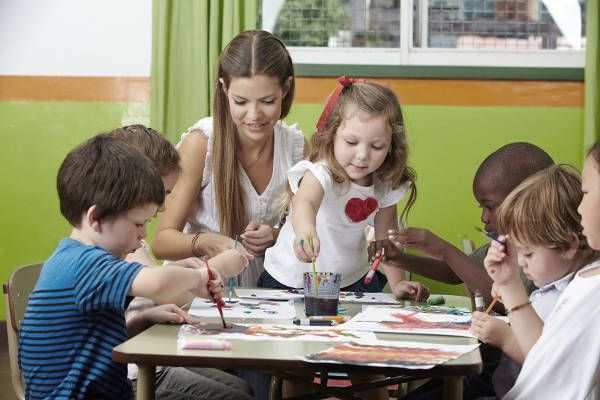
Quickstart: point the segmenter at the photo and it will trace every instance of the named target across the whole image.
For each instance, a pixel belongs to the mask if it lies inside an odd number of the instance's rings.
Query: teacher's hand
[[[261,224],[251,221],[246,228],[244,232],[240,236],[242,244],[252,255],[259,256],[263,255],[266,249],[272,246],[274,242],[273,231],[271,225]]]

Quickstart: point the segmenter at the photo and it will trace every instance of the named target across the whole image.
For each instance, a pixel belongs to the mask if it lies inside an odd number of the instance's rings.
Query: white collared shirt
[[[574,273],[570,273],[559,279],[533,291],[530,296],[530,300],[534,309],[540,318],[545,321],[552,311],[564,289],[567,287],[573,278]]]

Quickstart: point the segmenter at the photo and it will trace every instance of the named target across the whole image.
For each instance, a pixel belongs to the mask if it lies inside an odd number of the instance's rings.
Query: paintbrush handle
[[[314,253],[314,246],[313,237],[311,236],[308,237],[308,242],[310,246],[313,253]],[[315,261],[316,259],[313,255],[311,262],[312,262],[312,265],[313,273],[317,274],[316,273],[316,265]]]
[[[368,273],[367,274],[364,279],[364,283],[366,284],[370,284],[377,269],[381,262],[383,258],[383,254],[382,254],[374,260]]]
[[[226,329],[227,327],[224,317],[223,312],[223,308],[225,304],[222,298],[217,298],[213,295],[211,293],[211,296],[216,305],[218,311],[222,322],[223,328]],[[209,281],[208,283],[207,281],[207,290],[208,288],[210,294],[210,280],[214,280],[215,279],[215,275],[211,269],[210,268],[208,262],[204,260],[207,270]]]
[[[213,295],[210,292],[210,281],[215,279],[215,275],[214,273],[209,266],[208,262],[205,259],[204,262],[207,269],[207,270],[209,282],[207,282],[207,288],[211,297],[216,304],[219,311],[222,315],[222,307],[224,306],[224,302],[222,298],[218,298],[218,299]]]
[[[499,299],[496,295],[492,300],[490,304],[485,311],[486,314],[490,314],[489,313],[492,309],[498,300]]]
[[[385,256],[385,248],[383,248],[381,254],[377,257],[376,257],[371,266],[370,269],[364,279],[364,283],[369,285],[373,278],[378,267],[383,260]]]

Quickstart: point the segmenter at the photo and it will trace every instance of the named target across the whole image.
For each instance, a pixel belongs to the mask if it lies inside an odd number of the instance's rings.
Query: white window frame
[[[455,49],[433,48],[417,48],[412,46],[413,28],[413,0],[401,0],[400,13],[401,21],[400,48],[374,48],[354,47],[338,48],[316,47],[287,47],[295,64],[350,65],[419,66],[503,67],[581,68],[585,67],[585,50],[528,50],[524,51],[489,49]],[[421,11],[428,9],[426,1],[421,1]],[[427,13],[421,12],[426,24]],[[421,40],[426,39],[424,31]],[[263,0],[263,5],[269,0]]]

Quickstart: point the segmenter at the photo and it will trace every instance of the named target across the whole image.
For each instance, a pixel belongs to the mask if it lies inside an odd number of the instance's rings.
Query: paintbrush
[[[314,278],[315,292],[318,297],[319,281],[317,275],[316,264],[315,262],[316,258],[313,254],[313,256],[311,261]],[[312,236],[309,236],[308,240],[310,246],[313,253],[314,255],[314,249],[313,240]]]
[[[317,297],[318,295],[318,285],[316,269],[315,261],[315,257],[313,256],[311,261],[312,265],[312,268],[314,279],[313,283],[315,286]],[[314,251],[313,245],[312,242],[312,238],[310,235],[308,239],[308,244],[310,245],[312,250]],[[304,241],[302,238],[300,241],[300,246],[303,247],[304,245]]]
[[[371,266],[369,271],[365,277],[364,279],[364,283],[369,285],[379,265],[383,260],[385,251],[385,248],[382,248],[382,250],[381,254],[377,257],[376,257]]]
[[[316,264],[315,262],[316,258],[313,254],[312,261],[311,259],[313,273],[315,274],[315,278],[317,273],[316,268]],[[312,236],[309,236],[308,241],[312,251],[314,252],[313,240]]]
[[[222,298],[215,298],[213,295],[213,301],[215,302],[222,322],[223,328],[227,328],[223,313],[224,302]],[[209,280],[213,280],[216,278],[215,275],[212,270],[211,270],[207,261],[205,261],[205,264],[207,269]],[[210,283],[207,283],[207,287],[210,294]]]
[[[485,311],[486,314],[490,314],[489,313],[492,309],[496,303],[499,299],[499,297],[498,296],[494,296],[491,302]]]
[[[228,280],[228,298],[229,302],[231,302],[232,292],[233,294],[235,283],[235,277],[229,277]],[[239,240],[239,236],[237,233],[234,238],[234,249],[237,249],[238,244]]]
[[[505,244],[503,241],[499,240],[498,239],[496,235],[491,234],[477,226],[475,226],[475,229],[481,233],[489,239],[495,241],[495,242],[503,245]]]

